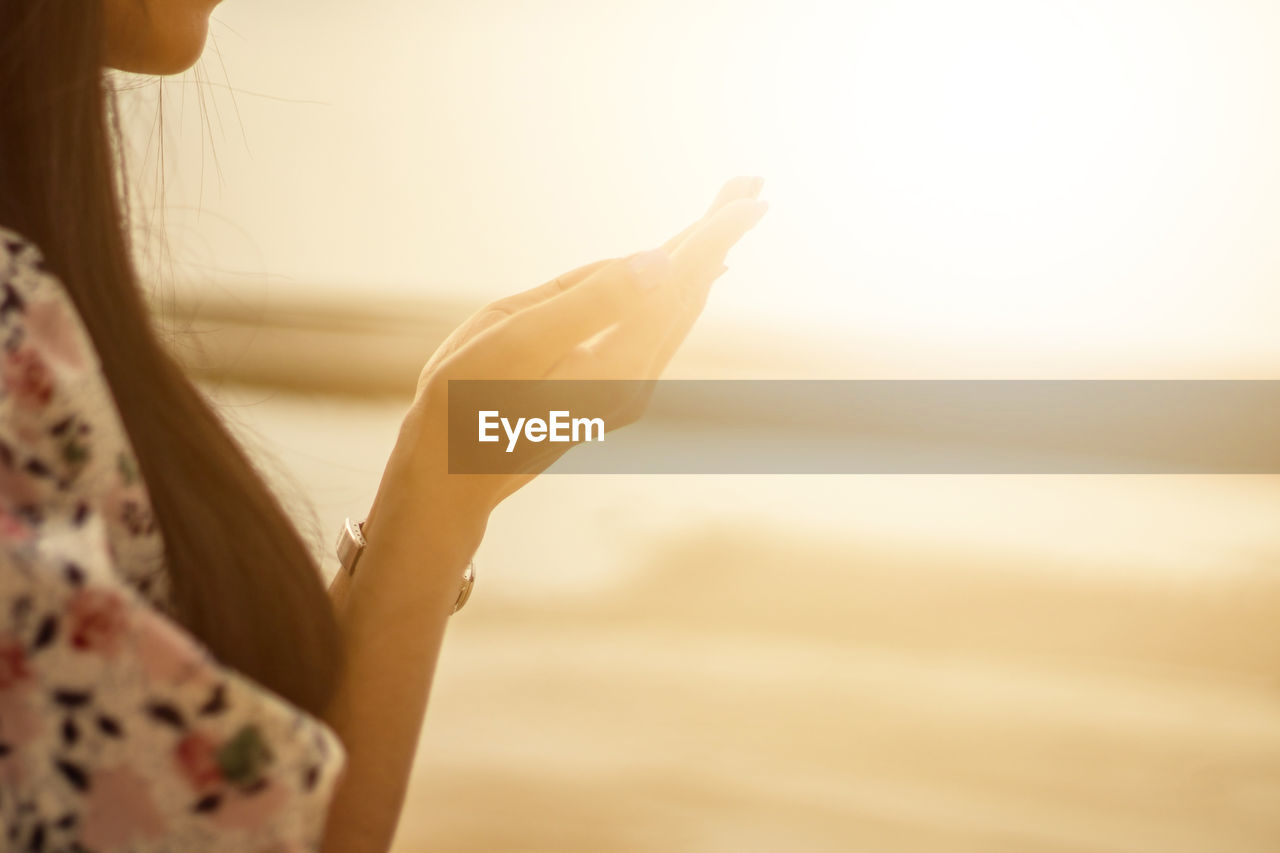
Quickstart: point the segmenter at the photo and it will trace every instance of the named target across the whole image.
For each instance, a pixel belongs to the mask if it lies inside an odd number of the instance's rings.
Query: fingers
[[[701,314],[712,284],[729,268],[722,266],[718,272],[686,300],[683,311],[678,314],[666,332],[663,341],[653,354],[653,358],[642,372],[644,376],[657,378],[661,375],[691,330],[693,325]]]
[[[654,379],[658,378],[691,329],[701,312],[711,285],[726,269],[722,259],[742,235],[759,221],[767,205],[753,200],[739,200],[729,204],[687,238],[672,258],[673,273],[657,293],[586,349],[568,354],[563,362],[555,366],[555,376],[567,378],[605,378]],[[708,272],[703,272],[708,263],[717,264]]]
[[[705,285],[723,264],[728,251],[758,222],[768,208],[767,202],[750,199],[737,199],[721,208],[698,226],[672,254],[673,279],[683,292],[696,291],[699,285]]]
[[[756,199],[763,186],[763,178],[754,176],[736,176],[725,183],[702,218],[688,226],[663,244],[663,248],[670,254],[704,221],[715,214],[719,209],[736,200],[747,198]]]
[[[673,247],[669,252],[662,249],[587,264],[535,288],[493,303],[487,313],[494,320],[464,344],[471,374],[540,379],[583,342],[609,329],[602,340],[618,363],[643,368],[659,356],[669,359],[670,332],[678,329],[677,347],[699,312],[711,282],[729,250],[762,216],[768,205],[756,199],[763,181],[752,176],[728,180],[712,204],[706,216],[667,243]]]
[[[698,272],[684,282],[680,291],[682,302],[680,310],[674,312],[661,344],[653,349],[652,359],[642,372],[646,376],[659,377],[689,333],[704,307],[712,285],[727,269],[723,262],[728,250],[740,239],[742,233],[754,226],[767,209],[767,202],[752,201],[757,207],[751,209],[746,205],[739,205],[744,211],[743,216],[747,224],[742,232],[735,231],[743,222],[717,222],[699,244],[690,239],[687,258],[679,251],[680,262],[687,262]],[[717,264],[709,273],[701,272],[711,263]],[[721,249],[727,242],[728,248]]]
[[[710,215],[729,202],[742,198],[757,198],[764,184],[763,176],[737,176],[728,180],[722,187],[716,198],[708,209],[706,215]]]
[[[499,299],[488,306],[489,310],[501,313],[512,314],[553,297],[575,286],[616,258],[597,261],[581,266],[533,288]]]
[[[660,249],[605,262],[575,286],[509,317],[487,330],[470,344],[480,362],[472,365],[484,375],[540,378],[568,352],[583,341],[621,321],[653,294],[670,277],[671,261]]]
[[[501,299],[489,304],[472,316],[443,343],[430,358],[423,370],[423,374],[428,374],[443,361],[474,338],[504,318],[570,289],[612,260],[606,259],[584,265],[531,289]]]
[[[582,281],[616,257],[593,262],[579,267],[536,287],[498,300],[488,306],[489,310],[501,313],[512,314],[564,292]],[[763,187],[763,178],[751,176],[738,176],[728,180],[722,187],[702,218],[687,227],[664,243],[662,247],[669,255],[707,219],[727,204],[740,199],[755,199]]]

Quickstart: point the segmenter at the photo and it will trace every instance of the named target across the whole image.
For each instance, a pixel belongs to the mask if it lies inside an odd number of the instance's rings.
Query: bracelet
[[[363,522],[354,522],[348,516],[340,532],[335,546],[341,569],[346,571],[349,576],[353,576],[357,563],[367,544],[363,534]],[[455,613],[463,607],[470,597],[475,579],[475,566],[473,558],[463,573],[461,587],[451,612]]]

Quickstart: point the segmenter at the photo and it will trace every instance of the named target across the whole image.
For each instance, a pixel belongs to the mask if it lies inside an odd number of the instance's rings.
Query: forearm
[[[334,700],[325,716],[347,749],[347,768],[330,804],[324,850],[348,853],[381,853],[389,847],[400,814],[444,631],[458,593],[461,576],[483,532],[483,516],[456,505],[439,487],[440,474],[405,460],[410,454],[394,454],[365,525],[367,545],[353,578],[340,573],[330,590],[345,642],[345,668]]]

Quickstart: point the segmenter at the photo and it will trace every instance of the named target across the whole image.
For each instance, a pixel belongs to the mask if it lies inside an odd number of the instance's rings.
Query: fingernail
[[[752,178],[752,180],[749,186],[749,195],[753,198],[757,197],[762,189],[764,181],[763,177],[756,176]]]
[[[635,254],[628,259],[627,264],[639,285],[643,288],[653,288],[662,281],[670,264],[670,260],[666,252],[659,248]]]

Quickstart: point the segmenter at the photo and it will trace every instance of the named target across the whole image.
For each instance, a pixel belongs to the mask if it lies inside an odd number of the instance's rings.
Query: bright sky
[[[724,177],[762,173],[772,210],[737,250],[708,308],[707,323],[766,322],[790,333],[868,342],[941,372],[998,350],[993,372],[1009,376],[1047,352],[1083,363],[1103,352],[1131,367],[1169,362],[1251,364],[1280,376],[1280,67],[1280,6],[1270,2],[915,0],[858,3],[839,0],[367,0],[363,2],[226,0],[215,14],[214,43],[203,61],[205,119],[193,75],[166,82],[167,226],[178,277],[224,287],[343,289],[371,298],[387,293],[486,299],[540,282],[580,263],[653,245],[700,213]],[[141,150],[156,116],[146,88],[128,104],[130,134]]]

